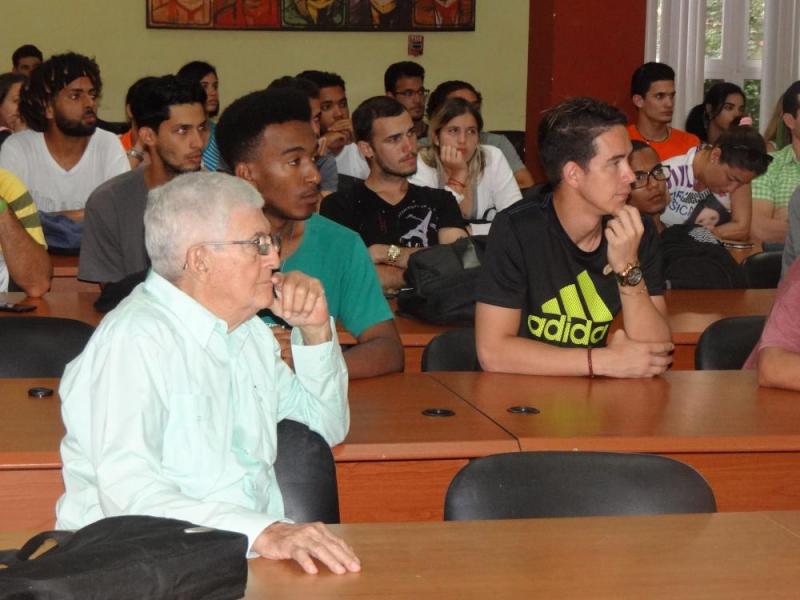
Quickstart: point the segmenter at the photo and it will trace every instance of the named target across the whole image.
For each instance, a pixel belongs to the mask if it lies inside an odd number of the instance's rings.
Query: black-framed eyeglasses
[[[197,245],[217,246],[234,245],[250,245],[255,247],[259,255],[264,256],[269,255],[273,248],[278,254],[280,251],[280,237],[268,234],[259,235],[249,240],[223,241],[211,241],[201,242]]]
[[[647,186],[651,177],[657,181],[666,181],[670,175],[670,169],[667,165],[659,164],[648,172],[644,171],[634,171],[635,180],[631,184],[631,188],[634,189],[642,188]]]
[[[425,88],[421,88],[417,90],[408,89],[401,92],[396,92],[395,95],[404,97],[406,99],[412,99],[415,95],[423,98],[429,96],[430,90]]]

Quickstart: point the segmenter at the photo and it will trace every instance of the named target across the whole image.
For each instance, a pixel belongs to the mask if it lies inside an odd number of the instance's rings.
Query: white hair
[[[243,179],[221,173],[197,172],[181,175],[161,186],[150,191],[144,216],[145,234],[145,246],[155,272],[174,283],[180,276],[185,263],[187,250],[193,245],[205,241],[222,241],[227,231],[231,212],[241,208],[262,208],[264,203],[262,197],[255,188]]]

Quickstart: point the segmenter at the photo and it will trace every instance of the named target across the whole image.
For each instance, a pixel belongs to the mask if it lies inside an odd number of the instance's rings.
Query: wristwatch
[[[388,246],[387,253],[387,259],[389,264],[395,264],[399,257],[401,253],[401,248],[393,244]]]
[[[629,263],[623,271],[615,274],[619,285],[625,287],[632,287],[637,285],[642,281],[643,273],[641,268],[638,262],[633,264]]]

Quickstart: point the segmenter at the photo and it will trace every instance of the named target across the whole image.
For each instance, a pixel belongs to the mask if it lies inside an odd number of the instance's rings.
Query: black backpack
[[[709,231],[702,227],[690,224],[673,226],[665,229],[661,236],[661,244],[663,259],[664,277],[671,289],[727,289],[747,287],[744,271],[727,250]]]
[[[486,246],[487,235],[462,238],[451,244],[442,244],[418,251],[409,257],[405,278],[410,288],[401,290],[397,297],[398,313],[440,325],[463,324],[473,324],[478,278]]]
[[[243,597],[247,579],[247,537],[243,534],[196,526],[186,521],[146,516],[120,516],[100,520],[77,531],[47,531],[34,536],[19,550],[0,550],[0,564],[8,567],[0,570],[0,600],[108,599],[196,599],[225,600]],[[48,540],[56,541],[58,545],[34,559],[29,559]]]

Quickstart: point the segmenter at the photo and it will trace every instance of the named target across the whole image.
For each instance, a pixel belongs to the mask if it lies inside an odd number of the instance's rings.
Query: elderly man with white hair
[[[276,424],[286,417],[305,423],[332,444],[342,441],[348,431],[347,372],[320,282],[299,272],[275,273],[279,265],[277,243],[262,212],[263,199],[247,182],[220,173],[185,174],[150,192],[145,217],[145,244],[153,266],[145,282],[103,320],[82,354],[67,366],[60,389],[63,419],[67,433],[61,444],[65,493],[57,503],[57,527],[73,529],[116,514],[144,514],[169,517],[247,534],[251,554],[277,559],[294,558],[309,573],[317,572],[312,556],[338,574],[361,569],[355,553],[322,524],[300,525],[286,522],[281,494],[272,467],[276,457]],[[292,345],[296,375],[281,361],[279,347],[269,329],[255,314],[267,306],[293,326]]]

